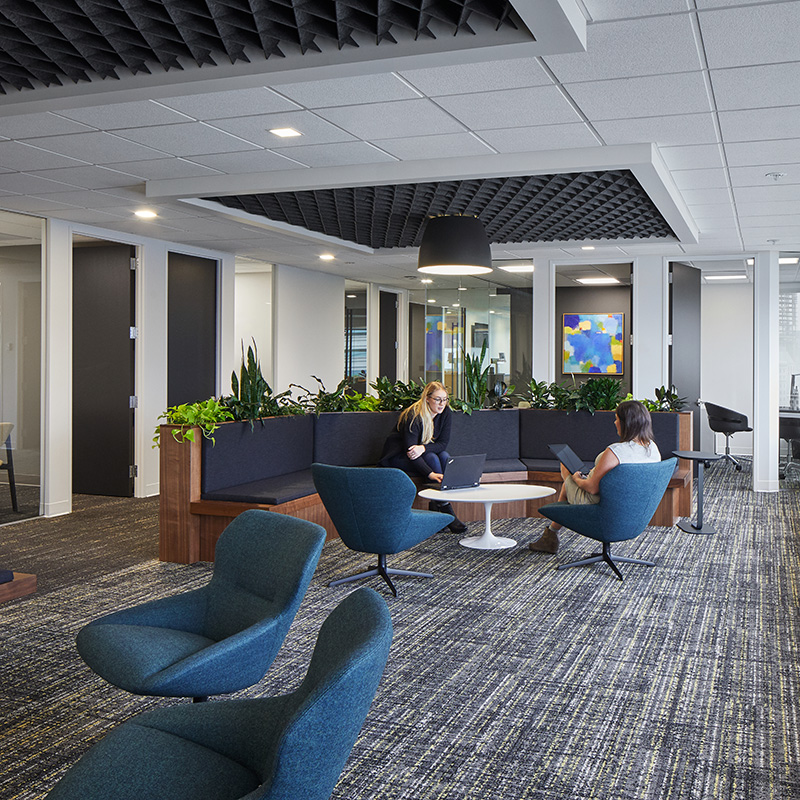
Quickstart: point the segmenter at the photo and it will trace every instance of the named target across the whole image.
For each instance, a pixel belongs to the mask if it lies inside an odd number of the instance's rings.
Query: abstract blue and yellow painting
[[[563,374],[577,373],[622,375],[623,371],[623,313],[598,314],[576,313],[564,313],[563,318]]]

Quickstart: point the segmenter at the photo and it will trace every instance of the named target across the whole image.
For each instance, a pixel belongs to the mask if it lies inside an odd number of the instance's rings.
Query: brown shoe
[[[559,544],[558,534],[548,526],[543,532],[540,538],[528,545],[529,550],[536,552],[542,552],[552,554],[557,552]]]

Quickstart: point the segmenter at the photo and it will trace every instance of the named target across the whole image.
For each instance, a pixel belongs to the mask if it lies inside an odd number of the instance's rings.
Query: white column
[[[532,278],[533,295],[532,324],[532,380],[551,382],[555,380],[555,345],[553,337],[556,330],[555,317],[555,262],[537,263]]]
[[[778,491],[779,435],[779,396],[778,392],[779,358],[778,308],[779,274],[778,252],[758,252],[755,257],[753,276],[754,294],[753,333],[754,346],[753,353],[753,491]]]
[[[667,259],[659,255],[637,257],[633,263],[632,324],[628,329],[633,335],[632,362],[632,393],[635,398],[653,398],[655,388],[667,384],[669,373],[668,329],[669,325],[669,275]]]
[[[55,516],[71,512],[72,478],[72,449],[71,442],[72,420],[72,248],[70,223],[48,219],[44,247],[42,337],[44,345],[42,372],[43,395],[42,400],[41,483],[40,510],[44,516]]]
[[[231,254],[227,254],[219,259],[218,282],[217,371],[217,396],[231,394],[231,374],[234,369],[238,369],[241,361],[241,349],[235,341],[235,257]]]

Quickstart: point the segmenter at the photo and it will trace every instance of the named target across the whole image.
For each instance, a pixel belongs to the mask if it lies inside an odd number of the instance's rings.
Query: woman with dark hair
[[[661,455],[653,438],[652,421],[649,411],[640,401],[631,400],[620,403],[615,412],[615,426],[621,441],[610,445],[597,456],[594,466],[587,475],[577,472],[570,474],[564,465],[560,465],[563,483],[557,500],[574,504],[596,504],[600,501],[599,488],[601,478],[620,463],[641,463],[661,460]],[[529,549],[536,552],[556,553],[559,545],[558,534],[562,526],[552,521],[538,540],[529,544]]]
[[[448,393],[442,383],[434,381],[426,385],[419,400],[402,411],[395,430],[390,434],[385,443],[378,466],[399,468],[412,476],[424,478],[433,483],[441,483],[444,466],[450,457],[446,449],[449,443],[452,417],[452,412],[448,405]],[[431,501],[431,509],[455,515],[449,503]],[[460,533],[467,529],[456,517],[449,527],[451,531]]]

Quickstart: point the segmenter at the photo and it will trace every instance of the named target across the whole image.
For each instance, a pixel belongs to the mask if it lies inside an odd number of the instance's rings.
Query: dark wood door
[[[124,245],[74,247],[73,254],[73,365],[72,462],[73,492],[113,496],[133,496],[134,411],[130,399],[135,395],[134,380],[135,341],[131,336],[131,328],[134,324],[134,300],[135,272],[131,268],[131,260],[135,255],[132,247]]]
[[[168,371],[167,406],[206,400],[216,394],[217,327],[217,261],[210,259],[169,252],[168,261]]]
[[[393,382],[397,380],[397,295],[393,293],[380,291],[379,354],[379,375],[386,377]]]

